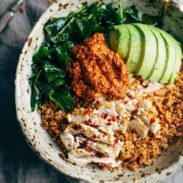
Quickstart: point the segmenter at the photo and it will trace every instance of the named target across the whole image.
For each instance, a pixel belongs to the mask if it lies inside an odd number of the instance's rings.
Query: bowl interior
[[[28,78],[32,75],[31,69],[32,57],[36,51],[40,46],[44,38],[42,29],[45,22],[51,17],[56,17],[65,16],[72,11],[76,10],[79,7],[86,2],[91,3],[95,0],[83,0],[85,1],[77,0],[62,0],[55,3],[45,12],[36,25],[33,30],[24,46],[18,65],[17,69],[16,80],[16,98],[17,116],[24,134],[28,142],[35,152],[44,160],[53,166],[60,171],[68,175],[76,178],[85,180],[91,182],[103,182],[101,181],[110,182],[130,182],[140,180],[141,182],[150,180],[152,182],[156,182],[161,179],[173,172],[177,168],[181,166],[182,162],[182,156],[179,155],[183,148],[183,143],[181,143],[181,140],[172,145],[169,149],[160,156],[153,166],[142,168],[135,172],[132,172],[126,169],[123,169],[117,172],[103,171],[94,166],[87,166],[83,167],[74,165],[62,159],[62,153],[60,149],[52,142],[49,136],[46,131],[41,128],[40,123],[40,115],[36,112],[31,112],[30,102],[30,98],[31,90],[28,82]],[[153,2],[153,4],[147,0],[140,1],[132,0],[124,1],[125,5],[130,5],[135,4],[141,12],[147,12],[155,15],[161,10],[162,6],[162,1],[158,0]],[[120,2],[117,0],[113,1],[114,5],[118,6]],[[171,30],[168,22],[166,28]],[[111,2],[106,0],[105,2]],[[170,23],[174,22],[174,20]]]

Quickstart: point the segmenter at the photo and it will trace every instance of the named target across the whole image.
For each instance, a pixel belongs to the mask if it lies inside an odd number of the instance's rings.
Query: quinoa
[[[52,140],[53,141],[59,146],[63,147],[62,144],[60,137],[61,132],[64,130],[67,125],[67,121],[65,117],[66,114],[61,110],[56,105],[51,102],[47,102],[40,108],[39,112],[41,115],[41,125],[49,134]]]
[[[158,112],[158,116],[160,119],[161,128],[155,135],[151,134],[143,138],[139,137],[135,132],[127,131],[126,133],[118,132],[115,134],[116,138],[121,139],[124,143],[124,150],[120,154],[118,158],[123,161],[122,167],[128,168],[134,171],[139,168],[144,166],[151,165],[155,162],[158,156],[161,155],[162,151],[168,148],[172,141],[183,135],[181,131],[183,124],[183,101],[182,103],[183,95],[183,72],[181,72],[175,84],[167,85],[164,86],[160,89],[155,92],[149,94],[148,96],[152,101],[154,106]],[[48,132],[52,139],[62,150],[62,151],[66,152],[65,148],[64,148],[60,138],[60,135],[63,131],[67,125],[66,113],[65,113],[52,103],[48,102],[42,106],[39,111],[41,115],[42,121],[41,125]],[[101,165],[101,169],[111,169],[106,165]]]
[[[150,94],[150,96],[158,112],[158,114],[161,120],[161,128],[156,135],[148,136],[144,138],[138,137],[136,133],[130,132],[123,134],[118,133],[117,136],[120,140],[121,138],[124,142],[124,151],[120,155],[119,159],[123,160],[122,166],[128,168],[132,170],[136,170],[137,168],[142,167],[148,165],[152,165],[156,158],[161,154],[162,150],[168,147],[175,137],[179,137],[183,135],[181,131],[181,128],[183,125],[183,73],[182,71],[174,85],[166,85],[161,89],[155,92]]]

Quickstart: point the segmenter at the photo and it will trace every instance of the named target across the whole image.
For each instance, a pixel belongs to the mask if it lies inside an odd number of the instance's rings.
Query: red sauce
[[[133,111],[132,111],[130,119],[131,120],[135,119],[137,115],[138,110],[136,109]]]
[[[93,139],[96,139],[97,137],[94,133],[92,136]]]
[[[147,88],[149,86],[148,83],[143,83],[142,87],[143,86],[145,88]]]
[[[103,120],[104,118],[105,120],[108,116],[108,114],[104,113],[102,115]]]
[[[98,125],[94,123],[89,119],[90,120],[84,121],[85,124],[95,128],[100,127]]]
[[[71,127],[75,130],[77,130],[81,129],[79,125],[73,125],[73,127]]]
[[[116,144],[118,143],[118,139],[117,138],[114,140],[114,144],[112,146],[114,150]]]
[[[89,108],[90,109],[86,109],[83,114],[86,115],[84,114],[89,114],[93,112],[93,110]]]
[[[101,158],[105,156],[101,153],[99,152],[96,152],[96,156],[101,157]]]
[[[113,115],[111,118],[111,119],[114,123],[116,121],[116,117]]]
[[[155,122],[155,118],[153,117],[150,119],[150,123],[154,123]]]
[[[117,138],[114,140],[114,144],[117,144],[118,143],[118,139]]]
[[[138,80],[140,84],[141,85],[145,88],[147,88],[148,87],[148,83],[145,83],[145,80],[140,76],[139,75]]]
[[[81,148],[85,148],[87,146],[88,142],[88,140],[86,140],[82,143],[81,143],[79,147]]]
[[[85,147],[84,150],[88,152],[92,152],[93,151],[92,148],[88,147]]]
[[[142,86],[143,82],[144,84],[144,79],[140,76],[138,76],[138,80]]]
[[[127,93],[128,98],[133,99],[134,98],[131,94]]]

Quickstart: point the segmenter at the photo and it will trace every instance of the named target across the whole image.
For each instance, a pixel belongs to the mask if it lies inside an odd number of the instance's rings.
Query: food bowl
[[[138,169],[137,171],[133,172],[127,169],[123,169],[113,172],[99,169],[98,167],[93,165],[83,166],[74,165],[66,161],[62,158],[63,154],[59,148],[52,142],[50,137],[44,129],[40,126],[41,120],[40,116],[37,111],[33,112],[31,109],[30,103],[31,95],[31,91],[28,80],[32,73],[31,69],[32,57],[41,45],[44,38],[43,27],[49,18],[54,17],[59,17],[68,15],[72,11],[77,9],[87,2],[88,3],[93,3],[93,0],[71,0],[73,1],[66,0],[56,1],[53,5],[52,4],[39,20],[33,29],[22,51],[17,69],[16,78],[16,103],[17,117],[23,132],[28,143],[37,154],[46,162],[54,167],[59,171],[69,176],[82,180],[95,183],[100,182],[158,182],[171,174],[183,165],[183,144],[181,139],[174,143],[164,152],[161,155],[153,165]],[[166,13],[163,20],[164,22],[164,28],[172,33],[176,37],[183,41],[183,23],[182,19],[183,15],[183,10],[182,6],[177,4],[173,1],[169,2],[165,5],[165,1],[157,0],[152,3],[148,0],[136,1],[138,0],[126,0],[124,2],[125,6],[134,5],[142,12],[154,15],[161,11],[164,3],[166,9]],[[112,1],[115,6],[119,5],[120,1],[116,0],[117,1]]]

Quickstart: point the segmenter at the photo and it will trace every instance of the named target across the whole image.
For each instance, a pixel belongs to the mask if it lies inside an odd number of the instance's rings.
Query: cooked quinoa
[[[122,166],[130,169],[135,170],[146,165],[152,165],[156,158],[161,154],[162,150],[167,149],[172,140],[183,135],[181,131],[183,124],[183,72],[181,72],[175,84],[173,85],[165,85],[160,89],[154,92],[150,93],[147,97],[151,98],[152,101],[159,119],[160,119],[161,128],[155,135],[150,133],[149,135],[143,138],[138,136],[135,132],[129,131],[124,132],[126,133],[118,132],[115,135],[116,137],[124,142],[123,149],[118,158],[120,160],[122,160]],[[60,135],[63,131],[67,125],[66,114],[56,106],[50,102],[48,102],[41,107],[40,111],[42,119],[42,127],[47,130],[51,137],[53,141],[65,151],[60,138]],[[110,168],[106,165],[102,165],[101,163],[101,168],[106,169]]]
[[[162,149],[166,149],[171,142],[175,138],[173,137],[178,137],[183,135],[180,130],[183,125],[183,71],[179,77],[175,85],[167,85],[161,89],[155,92],[150,94],[154,105],[158,111],[158,114],[161,120],[160,122],[162,127],[155,136],[148,136],[144,138],[139,138],[136,133],[129,132],[125,134],[117,134],[119,138],[123,139],[125,148],[125,150],[121,153],[119,158],[123,160],[123,166],[131,169],[132,170],[136,170],[136,169],[145,165],[152,165],[156,158],[162,153]]]

